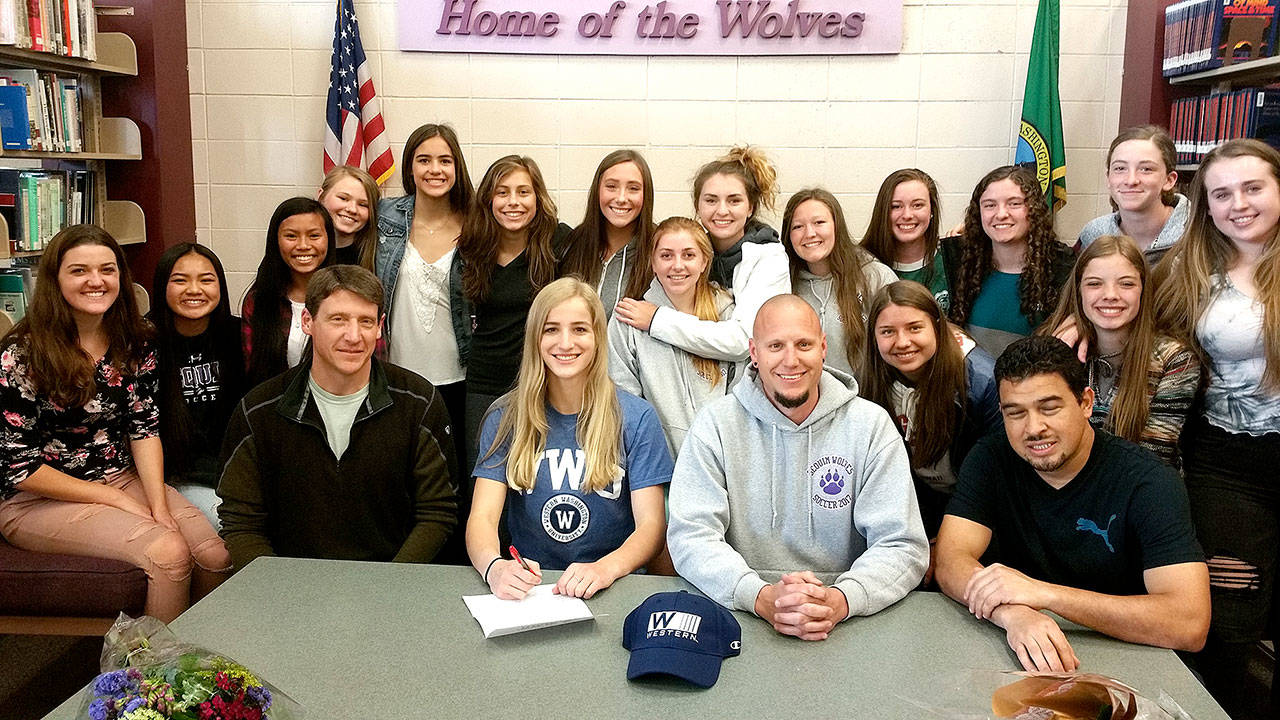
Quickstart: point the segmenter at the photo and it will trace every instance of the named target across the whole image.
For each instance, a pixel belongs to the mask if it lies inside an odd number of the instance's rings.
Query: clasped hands
[[[963,599],[971,613],[981,619],[987,619],[1005,629],[1008,644],[1015,652],[1025,670],[1043,672],[1074,672],[1079,666],[1079,661],[1058,624],[1041,610],[1052,607],[1054,600],[1053,586],[1031,578],[1012,568],[996,563],[975,572],[970,578],[964,590]]]
[[[764,587],[757,596],[755,603],[755,613],[768,621],[779,633],[810,641],[825,640],[835,625],[846,618],[849,612],[847,599],[839,589],[825,586],[811,571],[805,570],[784,574],[778,583]]]
[[[145,503],[138,501],[124,491],[119,491],[114,503],[114,507],[142,518],[153,521],[172,531],[179,531],[178,526],[171,514],[166,503],[160,503],[154,508]]]

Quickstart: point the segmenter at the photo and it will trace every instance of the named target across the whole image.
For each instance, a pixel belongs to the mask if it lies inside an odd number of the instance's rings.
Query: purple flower
[[[251,686],[245,692],[246,698],[253,702],[260,709],[265,710],[269,708],[272,701],[272,697],[270,692],[266,687],[256,686]]]
[[[124,713],[128,713],[141,707],[147,706],[145,698],[136,696],[128,701],[124,708]]]
[[[88,715],[91,720],[107,720],[108,716],[108,712],[105,700],[99,699],[92,702],[88,709]]]
[[[125,670],[118,670],[101,675],[95,682],[94,689],[96,695],[117,698],[123,697],[127,691],[131,689],[133,683]]]

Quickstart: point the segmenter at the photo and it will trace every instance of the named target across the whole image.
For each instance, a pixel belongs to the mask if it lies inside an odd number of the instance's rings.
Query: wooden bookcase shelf
[[[97,37],[98,60],[92,61],[45,52],[20,49],[9,46],[0,46],[0,65],[103,75],[136,76],[138,72],[137,52],[134,42],[127,34],[114,32],[98,32]]]
[[[1247,83],[1262,80],[1269,80],[1280,77],[1280,56],[1277,56],[1230,65],[1168,78],[1170,85],[1215,85],[1224,84],[1231,85]]]
[[[101,76],[136,76],[138,72],[137,48],[128,34],[117,32],[99,32],[96,37],[98,59],[94,61],[8,47],[0,47],[0,67],[23,68],[78,75],[80,88],[84,151],[66,152],[23,150],[0,150],[0,168],[11,160],[38,161],[41,165],[74,162],[94,171],[94,216],[98,225],[103,226],[121,245],[146,243],[145,216],[140,206],[129,200],[107,200],[106,161],[142,160],[141,130],[131,118],[103,117]],[[10,253],[11,228],[0,217],[0,258],[39,256],[41,251]]]

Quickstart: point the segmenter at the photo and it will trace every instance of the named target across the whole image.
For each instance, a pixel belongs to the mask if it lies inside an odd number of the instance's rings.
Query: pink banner
[[[399,49],[409,51],[539,54],[650,55],[788,55],[895,54],[901,51],[902,0],[664,0],[647,3],[643,0],[398,0]]]

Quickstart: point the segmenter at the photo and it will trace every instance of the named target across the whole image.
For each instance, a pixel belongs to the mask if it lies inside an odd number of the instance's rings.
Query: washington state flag
[[[1046,201],[1052,210],[1057,210],[1066,203],[1066,169],[1061,112],[1058,87],[1059,33],[1059,0],[1039,0],[1028,64],[1028,68],[1014,162],[1033,170]]]

